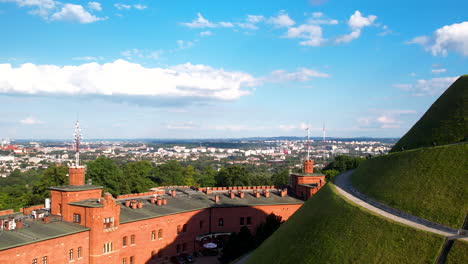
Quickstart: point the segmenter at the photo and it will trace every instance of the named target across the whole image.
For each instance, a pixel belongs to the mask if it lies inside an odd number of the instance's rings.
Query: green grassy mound
[[[351,176],[351,182],[354,187],[363,193],[383,203],[411,214],[445,225],[458,229],[462,226],[468,205],[468,144],[460,144],[418,149],[394,153],[367,160],[360,165]]]
[[[266,263],[360,263],[433,263],[444,240],[442,237],[407,227],[387,220],[349,203],[336,194],[332,184],[327,184],[312,198],[308,201],[249,257],[247,263],[255,264]]]
[[[462,76],[445,91],[433,104],[421,118],[397,143],[392,149],[391,152],[399,151],[403,148],[407,150],[422,147],[432,146],[434,141],[438,145],[442,145],[466,141],[468,137],[468,75]]]
[[[449,264],[457,264],[468,263],[468,243],[463,241],[458,240],[454,242],[453,246],[449,252],[446,263]]]

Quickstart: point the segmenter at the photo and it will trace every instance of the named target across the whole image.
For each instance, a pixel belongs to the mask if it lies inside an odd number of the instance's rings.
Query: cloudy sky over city
[[[449,85],[461,75],[468,73],[468,1],[374,1],[303,0],[291,1],[239,1],[143,0],[102,1],[0,0],[0,113],[0,138],[70,138],[75,120],[80,118],[86,138],[214,138],[272,136],[303,136],[306,125],[310,124],[313,136],[319,136],[324,123],[329,136],[348,137],[364,136],[381,137],[401,137]]]

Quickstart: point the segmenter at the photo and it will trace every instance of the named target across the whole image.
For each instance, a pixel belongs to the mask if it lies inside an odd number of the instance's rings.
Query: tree
[[[183,168],[179,162],[175,160],[171,160],[163,164],[156,166],[153,170],[151,178],[152,180],[160,185],[184,185],[185,181],[184,182]]]
[[[328,170],[324,170],[323,173],[324,174],[326,175],[326,180],[329,181],[333,180],[335,176],[339,174],[340,172],[337,170],[332,169]]]
[[[123,174],[122,170],[120,168],[112,159],[101,156],[94,161],[89,162],[87,165],[87,177],[92,180],[94,185],[100,185],[104,187],[104,191],[109,192],[114,196],[130,192],[130,188],[128,180]]]
[[[336,156],[335,159],[324,168],[323,171],[328,170],[336,170],[341,173],[358,167],[360,163],[364,160],[363,158],[347,156],[345,155],[339,155],[341,156]]]
[[[198,180],[199,185],[205,187],[211,187],[216,185],[216,176],[217,172],[210,166],[206,166],[203,171]]]
[[[195,184],[195,180],[194,176],[196,173],[193,167],[194,166],[188,165],[183,169],[184,185],[190,186],[194,186]]]
[[[232,233],[229,238],[223,249],[221,259],[222,263],[228,263],[233,260],[246,253],[254,249],[255,245],[254,242],[254,238],[251,233],[249,229],[245,226],[243,226],[239,233]]]
[[[247,171],[245,167],[242,167],[238,165],[233,165],[228,167],[221,169],[218,173],[216,177],[216,182],[217,186],[247,186],[251,185],[251,174]]]
[[[267,216],[266,220],[257,226],[255,234],[256,234],[255,239],[256,246],[258,246],[276,231],[284,221],[282,221],[282,217],[271,213],[271,214]]]
[[[274,186],[278,188],[282,188],[286,187],[289,183],[289,170],[287,169],[283,169],[283,170],[276,172],[272,175],[272,182]]]
[[[125,164],[122,169],[123,170],[123,174],[126,179],[127,185],[130,193],[139,193],[148,191],[154,185],[150,178],[149,178],[152,170],[152,166],[150,162],[146,161],[139,161],[135,162],[130,162]]]
[[[34,184],[33,190],[33,194],[36,195],[35,200],[43,199],[49,196],[50,193],[48,189],[49,187],[56,186],[68,185],[69,181],[68,172],[68,167],[63,165],[59,166],[53,165],[44,170],[40,176],[39,180]]]

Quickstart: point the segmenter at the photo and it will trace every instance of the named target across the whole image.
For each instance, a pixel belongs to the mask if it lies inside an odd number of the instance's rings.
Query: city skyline
[[[212,1],[170,1],[166,2],[130,1],[112,3],[97,1],[46,1],[0,0],[0,22],[11,26],[2,28],[5,41],[0,43],[0,122],[0,138],[68,139],[78,114],[83,127],[84,138],[227,138],[289,136],[304,136],[305,124],[311,124],[311,137],[321,137],[324,122],[329,137],[401,137],[457,77],[466,73],[468,50],[468,19],[465,12],[468,3],[447,0],[442,8],[439,1],[376,3],[362,0],[359,4],[340,1],[266,1],[223,3]]]

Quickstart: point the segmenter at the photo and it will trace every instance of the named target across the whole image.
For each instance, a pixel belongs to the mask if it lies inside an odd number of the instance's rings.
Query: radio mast
[[[81,140],[82,138],[81,131],[78,119],[75,124],[74,137],[74,141],[75,159],[75,166],[77,166],[78,167],[80,163],[79,156],[79,152]]]

